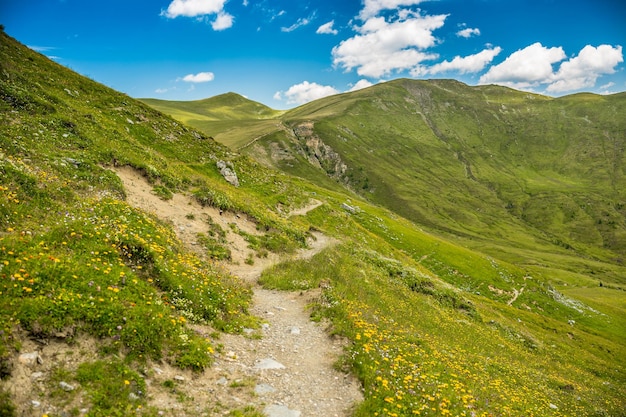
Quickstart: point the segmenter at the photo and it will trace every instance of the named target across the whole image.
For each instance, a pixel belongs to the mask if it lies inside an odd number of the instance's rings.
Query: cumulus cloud
[[[366,20],[377,15],[384,10],[393,10],[402,7],[417,5],[425,0],[364,0],[364,6],[359,15],[360,20]]]
[[[190,17],[205,16],[203,15],[217,14],[223,11],[226,0],[173,0],[165,11],[161,13],[168,18],[175,18],[179,16]]]
[[[333,64],[349,71],[356,68],[359,75],[379,78],[394,71],[400,71],[414,68],[423,61],[436,59],[439,55],[423,51],[435,45],[436,39],[433,35],[433,31],[443,26],[447,15],[430,15],[422,16],[412,12],[405,12],[395,20],[389,22],[382,17],[372,17],[365,21],[362,26],[354,27],[358,34],[343,41],[332,49]]]
[[[604,74],[611,74],[615,72],[615,68],[619,63],[623,62],[622,46],[613,47],[609,45],[601,45],[597,47],[586,45],[579,53],[576,57],[562,63],[558,71],[554,76],[554,82],[550,83],[546,89],[549,92],[557,92],[570,91],[584,88],[593,87],[600,76]]]
[[[331,21],[326,23],[322,25],[317,29],[316,33],[319,34],[330,34],[334,35],[339,34],[337,30],[333,28],[334,24],[334,20]]]
[[[450,61],[444,61],[429,67],[420,66],[415,68],[411,71],[411,76],[420,76],[430,74],[436,74],[449,71],[457,71],[462,74],[471,73],[476,73],[482,71],[503,49],[499,47],[486,49],[478,53],[464,57],[456,56]]]
[[[227,0],[172,0],[167,9],[162,11],[160,15],[170,18],[175,18],[180,16],[187,17],[198,17],[203,18],[210,15],[216,15],[215,19],[211,24],[214,30],[223,30],[232,26],[233,22],[233,16],[224,11],[224,6]]]
[[[466,28],[461,30],[460,30],[455,34],[460,37],[469,38],[473,36],[479,36],[481,31],[477,28]]]
[[[482,84],[493,83],[521,89],[545,86],[546,91],[554,93],[571,91],[594,86],[600,76],[614,73],[617,65],[623,61],[622,46],[601,45],[597,47],[587,45],[574,57],[565,61],[567,57],[562,47],[547,48],[539,43],[535,43],[510,55],[505,61],[498,65],[492,67],[478,80]],[[556,72],[553,66],[562,61]]]
[[[494,83],[509,86],[515,88],[523,88],[534,87],[551,79],[553,75],[553,69],[552,65],[566,58],[565,53],[561,47],[546,48],[542,44],[537,42],[523,49],[517,51],[513,53],[501,63],[490,68],[487,73],[480,77],[479,83],[484,84]]]
[[[224,12],[219,12],[215,20],[211,24],[213,30],[218,31],[224,30],[229,28],[233,26],[233,16],[229,14]]]
[[[293,104],[300,105],[321,98],[339,93],[340,92],[333,87],[320,85],[314,82],[310,84],[307,80],[301,83],[293,85],[285,92],[276,92],[274,95],[274,99],[279,100],[286,99],[288,104]]]
[[[189,74],[181,78],[182,81],[193,83],[200,83],[209,82],[213,80],[215,75],[211,72],[199,72],[201,73],[193,74]]]
[[[299,18],[295,23],[288,27],[281,27],[281,31],[284,32],[291,32],[302,26],[306,26],[310,23],[310,19],[306,18]]]
[[[351,91],[355,91],[369,87],[373,85],[374,84],[365,79],[361,79],[348,90]]]

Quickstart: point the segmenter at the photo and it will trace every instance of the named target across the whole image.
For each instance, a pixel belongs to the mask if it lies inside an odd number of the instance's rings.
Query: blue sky
[[[436,78],[454,78],[471,85],[497,84],[553,96],[585,91],[605,94],[625,91],[626,2],[620,0],[272,0],[0,0],[0,21],[9,35],[67,67],[133,97],[150,97],[173,100],[196,100],[232,91],[277,109],[289,108],[326,95],[340,93],[401,77],[421,79]]]

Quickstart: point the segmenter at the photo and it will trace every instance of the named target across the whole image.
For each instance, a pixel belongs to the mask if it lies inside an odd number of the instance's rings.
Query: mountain
[[[239,136],[238,132],[243,128],[247,134],[261,135],[276,128],[274,119],[282,113],[259,103],[247,99],[233,92],[206,99],[186,102],[151,99],[140,99],[145,103],[156,109],[181,121],[188,125],[204,131],[210,130],[214,132],[218,130],[224,138],[235,138]],[[230,143],[237,144],[236,139],[227,139]]]
[[[364,399],[351,410],[354,416],[389,415],[623,415],[626,398],[626,296],[624,291],[623,120],[623,96],[578,95],[555,99],[494,87],[469,87],[453,81],[394,81],[352,93],[325,98],[286,112],[276,112],[232,94],[193,103],[161,104],[190,117],[185,123],[64,68],[0,32],[0,415],[21,415],[261,415],[265,398],[253,391],[261,376],[252,363],[244,363],[230,344],[236,337],[241,348],[264,338],[262,320],[251,313],[256,288],[228,272],[276,261],[258,279],[265,289],[287,291],[292,300],[312,299],[310,313],[345,350],[335,368],[359,378]],[[159,210],[134,204],[160,197]],[[285,379],[297,370],[294,365],[280,371]],[[244,374],[226,373],[230,363]],[[327,243],[318,253],[311,241]],[[191,120],[201,120],[202,130],[191,127]],[[305,386],[292,395],[311,395]],[[235,173],[240,186],[225,181]],[[132,183],[146,194],[135,196]],[[276,305],[272,316],[287,309]]]
[[[223,135],[225,124],[201,126],[202,130],[224,143],[286,172],[328,185],[328,178],[366,199],[381,205],[429,229],[469,246],[522,266],[544,264],[579,274],[581,261],[585,275],[595,280],[622,285],[626,283],[623,265],[626,248],[626,179],[624,175],[626,138],[626,118],[626,93],[604,96],[588,94],[551,98],[496,86],[470,87],[454,80],[395,80],[359,91],[325,98],[291,110],[276,118],[275,129],[259,137],[259,129],[237,128],[237,137]],[[563,258],[575,258],[564,265]]]
[[[254,102],[243,97],[235,93],[231,92],[206,99],[194,101],[172,101],[153,99],[140,99],[145,103],[165,113],[173,113],[177,115],[177,118],[186,118],[186,122],[206,120],[213,121],[228,120],[265,119],[275,117],[281,113],[270,108],[260,103]]]

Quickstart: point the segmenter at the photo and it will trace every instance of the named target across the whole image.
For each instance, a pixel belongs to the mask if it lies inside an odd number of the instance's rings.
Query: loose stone
[[[264,413],[269,417],[300,417],[301,412],[296,410],[292,410],[287,407],[283,405],[269,405],[264,409]]]
[[[59,384],[60,387],[65,391],[69,392],[74,390],[75,388],[73,385],[69,384],[64,381],[61,381]]]
[[[284,365],[270,358],[267,358],[260,360],[255,366],[256,369],[284,369],[285,367]]]

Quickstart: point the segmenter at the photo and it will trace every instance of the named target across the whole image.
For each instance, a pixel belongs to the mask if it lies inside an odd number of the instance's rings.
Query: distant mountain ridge
[[[145,98],[140,100],[165,113],[175,113],[182,117],[197,118],[203,120],[226,120],[263,119],[277,116],[281,112],[272,109],[260,103],[253,101],[233,92],[223,94],[205,99],[194,101],[171,101]]]
[[[493,253],[506,253],[511,245],[533,251],[544,245],[620,265],[626,256],[626,116],[626,92],[609,96],[582,94],[553,98],[497,86],[469,86],[454,80],[418,80],[398,79],[358,91],[323,98],[280,114],[273,123],[248,119],[245,124],[225,121],[197,124],[198,128],[229,146],[235,144],[244,152],[289,173],[316,181],[329,178],[366,198],[430,228],[479,246],[488,240]],[[626,278],[612,276],[623,284]],[[249,118],[250,113],[242,113],[241,119]]]

